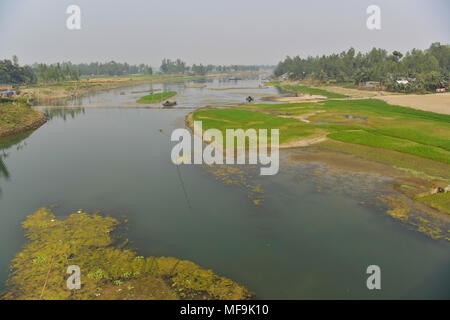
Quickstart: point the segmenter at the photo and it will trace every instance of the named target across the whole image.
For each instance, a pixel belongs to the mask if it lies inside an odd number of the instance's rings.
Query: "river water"
[[[276,94],[276,89],[211,90],[207,88],[184,88],[183,83],[149,84],[95,93],[67,104],[78,107],[45,110],[52,118],[35,132],[3,140],[2,163],[0,170],[0,282],[3,288],[8,275],[8,265],[25,241],[20,223],[38,208],[55,204],[54,214],[61,216],[82,209],[92,212],[99,210],[105,214],[129,219],[128,237],[132,246],[142,255],[172,256],[190,260],[245,285],[261,299],[450,298],[450,246],[448,242],[434,240],[409,228],[385,214],[385,208],[371,205],[372,201],[382,189],[383,179],[349,174],[345,176],[322,174],[323,170],[318,164],[290,163],[289,154],[296,151],[282,151],[279,175],[259,177],[257,168],[242,166],[241,183],[228,184],[218,180],[213,169],[199,165],[180,166],[180,177],[170,158],[172,144],[169,137],[173,129],[184,127],[184,117],[192,108],[242,103],[247,95],[259,97]],[[151,89],[176,90],[178,106],[172,109],[146,109],[134,102],[145,93],[139,92]],[[377,264],[381,269],[381,290],[368,290],[366,286],[366,267]],[[254,80],[222,81],[216,80],[207,83],[208,87],[257,87],[261,82]],[[256,193],[250,186],[261,185]],[[259,206],[252,201],[260,198]]]

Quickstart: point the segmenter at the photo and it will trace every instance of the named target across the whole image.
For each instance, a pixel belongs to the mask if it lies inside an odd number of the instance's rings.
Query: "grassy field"
[[[21,132],[28,128],[32,129],[34,123],[38,122],[42,118],[42,114],[38,111],[34,110],[26,104],[18,101],[13,102],[8,102],[0,103],[0,137]]]
[[[328,139],[325,144],[327,148],[337,150],[342,149],[346,152],[364,154],[365,158],[377,160],[384,158],[393,165],[403,168],[410,168],[416,172],[422,172],[426,175],[434,177],[440,177],[446,180],[450,178],[450,116],[403,107],[390,105],[382,101],[368,99],[364,100],[330,100],[326,101],[291,104],[262,104],[244,105],[239,108],[229,109],[208,109],[196,111],[193,116],[194,120],[202,120],[204,129],[217,128],[221,130],[228,128],[268,128],[280,128],[280,143],[325,135]],[[402,157],[409,161],[402,161]]]
[[[164,92],[154,93],[147,95],[144,96],[137,100],[138,103],[146,103],[150,104],[153,103],[157,103],[165,100],[177,94],[176,93],[175,91],[167,91],[169,92]]]
[[[205,109],[194,112],[193,120],[198,121],[202,121],[203,130],[207,130],[213,128],[221,130],[224,137],[224,144],[226,143],[225,134],[227,129],[265,129],[276,128],[280,130],[280,144],[286,143],[308,137],[310,138],[318,136],[322,130],[311,127],[303,127],[299,131],[298,123],[299,121],[295,119],[284,118],[269,114],[251,110],[235,109]],[[270,142],[270,132],[268,132],[268,142]]]

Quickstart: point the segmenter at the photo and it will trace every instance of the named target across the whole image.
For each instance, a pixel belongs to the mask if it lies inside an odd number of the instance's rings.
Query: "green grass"
[[[296,85],[281,85],[282,88],[287,90],[315,95],[319,95],[324,96],[328,98],[343,98],[347,97],[346,95],[330,92],[326,90],[304,86]]]
[[[15,129],[19,129],[24,126],[29,124],[39,117],[39,112],[34,110],[26,104],[21,102],[16,101],[9,103],[0,103],[0,134],[7,131]]]
[[[374,99],[362,99],[360,100],[331,100],[322,102],[325,107],[331,111],[335,110],[363,112],[367,112],[373,115],[399,117],[406,117],[410,119],[421,120],[429,120],[443,122],[450,124],[450,115],[436,113],[414,109],[407,107],[392,105],[380,100]]]
[[[280,86],[282,82],[280,81],[267,81],[263,83],[265,84],[263,85],[272,86]]]
[[[277,104],[257,104],[240,107],[252,110],[232,109],[214,109],[195,112],[194,116],[205,122],[207,128],[280,128],[280,143],[308,136],[319,135],[325,135],[332,140],[342,142],[351,146],[357,150],[356,145],[365,146],[375,150],[379,153],[386,153],[387,159],[396,159],[391,163],[397,166],[408,168],[408,163],[399,160],[394,154],[415,156],[416,160],[411,160],[411,165],[416,171],[427,172],[434,175],[441,170],[427,170],[425,161],[415,161],[418,159],[425,159],[440,163],[446,169],[450,163],[450,116],[398,106],[390,105],[383,101],[372,99],[363,100],[331,100],[315,103]],[[297,116],[302,115],[308,118],[310,124],[295,119],[278,117],[281,116]],[[357,116],[361,119],[348,119],[348,115]],[[376,153],[367,153],[374,158]]]
[[[138,103],[157,103],[167,99],[177,94],[176,93],[175,91],[169,91],[167,92],[162,92],[146,95],[137,100]]]
[[[280,129],[279,143],[283,143],[310,136],[318,136],[322,130],[313,126],[303,123],[303,124],[297,120],[284,118],[269,114],[256,111],[237,109],[207,109],[194,112],[193,120],[198,121],[202,121],[203,130],[213,129],[220,129],[224,137],[224,144],[226,129],[268,129],[268,140],[270,143],[270,129]]]
[[[372,147],[396,151],[406,153],[433,160],[445,163],[450,164],[450,152],[433,146],[421,144],[410,140],[406,140],[383,135],[381,134],[364,131],[339,131],[341,132],[332,133],[328,135],[329,138],[344,142],[364,145]]]
[[[280,129],[280,143],[326,135],[328,139],[317,144],[317,149],[343,152],[355,155],[361,158],[383,163],[427,180],[450,181],[450,115],[441,114],[392,105],[382,101],[373,99],[363,100],[328,100],[315,103],[273,104],[256,104],[239,106],[239,109],[207,109],[194,112],[193,120],[202,120],[204,129],[215,128],[223,131],[228,128],[256,129],[263,128],[269,129],[276,128]],[[419,197],[418,200],[440,211],[450,213],[450,193]],[[311,121],[306,123],[297,119],[285,117],[299,117]]]

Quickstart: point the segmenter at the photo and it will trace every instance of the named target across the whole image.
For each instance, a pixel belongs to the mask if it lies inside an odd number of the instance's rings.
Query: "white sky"
[[[450,43],[450,1],[444,0],[226,0],[0,0],[0,59],[9,58],[16,53],[21,63],[69,61],[83,62],[116,60],[120,62],[143,63],[159,66],[162,58],[180,58],[189,63],[238,64],[275,64],[286,56],[326,54],[346,50],[351,46],[358,50],[366,51],[374,47],[403,51],[415,48],[425,49],[433,42]],[[82,30],[72,32],[66,28],[66,8],[71,4],[80,5]],[[381,8],[381,30],[370,31],[366,27],[366,8],[373,3]]]

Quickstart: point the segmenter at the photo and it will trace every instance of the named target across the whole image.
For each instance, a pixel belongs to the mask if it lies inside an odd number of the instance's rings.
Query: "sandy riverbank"
[[[410,107],[416,109],[433,112],[445,114],[450,114],[450,93],[445,93],[426,94],[420,95],[415,94],[403,95],[394,95],[380,96],[376,98],[386,102],[390,104]]]

